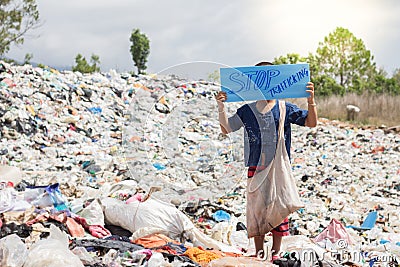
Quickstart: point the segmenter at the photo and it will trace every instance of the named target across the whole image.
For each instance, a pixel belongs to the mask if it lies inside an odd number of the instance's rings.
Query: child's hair
[[[258,63],[254,66],[262,66],[271,65],[275,65],[272,63],[267,61],[263,61]]]

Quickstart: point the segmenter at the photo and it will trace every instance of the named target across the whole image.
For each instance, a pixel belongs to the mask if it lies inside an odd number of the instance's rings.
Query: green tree
[[[334,94],[338,94],[342,95],[345,91],[343,87],[337,84],[335,80],[326,75],[318,75],[320,68],[317,63],[316,58],[313,54],[309,53],[308,57],[303,57],[298,54],[294,53],[289,53],[285,56],[281,56],[277,58],[274,58],[274,64],[291,64],[304,63],[308,63],[310,68],[310,78],[314,83],[318,84],[318,90],[315,91],[317,95],[328,96]]]
[[[92,54],[91,57],[90,62],[92,63],[91,68],[92,66],[92,72],[100,72],[100,59],[98,55]]]
[[[399,68],[395,70],[392,77],[397,83],[400,87],[400,68]]]
[[[33,55],[32,53],[27,53],[26,55],[25,53],[24,62],[23,64],[25,65],[26,64],[30,64],[31,59],[32,61]]]
[[[11,44],[23,44],[25,35],[29,30],[33,29],[39,25],[39,12],[35,0],[0,0],[0,56],[1,56],[8,52],[10,48]]]
[[[324,96],[339,95],[343,96],[345,92],[346,91],[344,87],[337,83],[336,80],[328,76],[324,75],[317,75],[313,76],[312,80],[317,86],[316,91],[315,89],[315,94],[319,96]]]
[[[218,82],[219,82],[220,78],[220,74],[218,70],[214,70],[213,72],[208,74],[208,80],[215,83]]]
[[[134,29],[130,37],[130,40],[132,44],[130,48],[131,55],[139,74],[143,74],[147,67],[146,65],[147,61],[147,58],[150,52],[150,46],[149,44],[150,42],[148,38],[145,34],[141,33],[139,29]]]
[[[383,93],[386,94],[395,95],[400,94],[400,84],[396,78],[394,74],[392,78],[387,78],[387,73],[382,69],[380,69],[373,77],[373,78],[368,81],[368,86],[372,87],[372,91],[379,94]]]
[[[274,58],[274,64],[295,64],[303,62],[308,62],[308,59],[304,57],[302,57],[298,54],[294,53],[289,53],[285,56],[281,56],[277,58]]]
[[[361,92],[364,88],[362,87],[366,84],[366,80],[376,73],[376,68],[371,52],[367,50],[362,40],[356,38],[349,30],[339,27],[336,30],[324,38],[324,42],[320,42],[314,59],[315,63],[318,67],[316,76],[326,77],[330,77],[338,82],[340,86],[349,91]]]
[[[99,56],[92,54],[90,62],[91,62],[91,66],[87,61],[85,57],[84,57],[80,54],[78,54],[75,59],[76,65],[72,67],[73,72],[74,71],[78,71],[82,73],[89,73],[98,72],[100,71],[100,67],[98,66],[100,63]]]

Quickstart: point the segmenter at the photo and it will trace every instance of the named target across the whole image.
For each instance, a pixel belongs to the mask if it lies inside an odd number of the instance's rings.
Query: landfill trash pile
[[[214,94],[221,88],[216,84],[205,81],[191,81],[174,76],[141,75],[136,76],[111,70],[106,73],[84,74],[29,66],[15,66],[0,61],[0,118],[1,122],[0,209],[0,266],[150,266],[274,266],[270,261],[251,257],[255,251],[252,241],[247,238],[245,211],[246,174],[243,162],[243,135],[241,131],[225,136],[220,133]],[[294,127],[292,134],[292,167],[305,208],[289,216],[291,236],[283,238],[281,259],[275,266],[296,266],[300,261],[307,266],[312,261],[328,266],[354,265],[359,266],[397,266],[400,256],[400,132],[376,128],[360,128],[349,124],[321,119],[316,128]],[[242,103],[228,103],[228,114],[233,114]],[[266,236],[265,246],[271,248],[272,236]]]

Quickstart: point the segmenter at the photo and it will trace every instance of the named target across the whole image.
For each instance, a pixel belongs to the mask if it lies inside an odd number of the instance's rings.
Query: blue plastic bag
[[[212,215],[214,220],[218,222],[223,221],[229,221],[230,219],[230,214],[222,210],[219,210],[217,211]]]
[[[67,202],[61,192],[59,188],[59,183],[55,183],[57,184],[50,185],[46,187],[46,191],[49,195],[52,201],[55,208],[56,209],[59,211],[68,210],[68,208],[66,204]]]

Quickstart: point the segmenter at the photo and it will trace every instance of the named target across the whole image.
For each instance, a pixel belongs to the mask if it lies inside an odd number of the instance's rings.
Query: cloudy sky
[[[102,71],[113,69],[120,71],[129,71],[135,69],[129,50],[130,46],[130,34],[134,28],[138,28],[150,38],[150,55],[148,59],[148,73],[156,73],[172,66],[188,62],[205,61],[231,66],[239,66],[252,65],[261,60],[270,60],[288,53],[297,53],[304,56],[315,52],[319,42],[338,27],[345,27],[364,43],[374,56],[377,66],[383,68],[391,75],[396,68],[400,68],[400,54],[398,50],[400,43],[400,1],[396,0],[284,0],[280,1],[266,0],[166,0],[115,0],[111,1],[99,0],[71,0],[65,1],[37,0],[38,7],[43,25],[31,33],[22,46],[12,48],[6,56],[22,61],[26,53],[33,53],[33,62],[62,67],[71,67],[75,63],[74,58],[79,52],[88,59],[94,53],[100,57]]]

